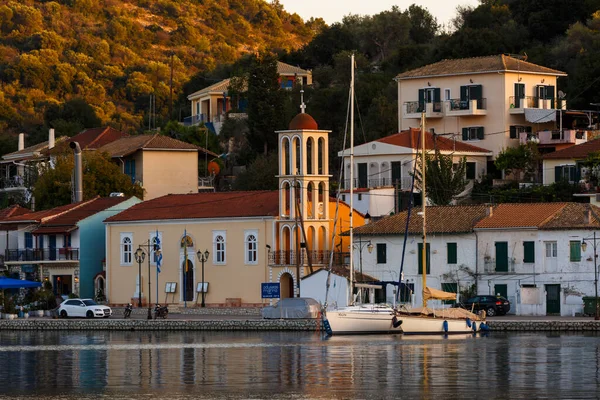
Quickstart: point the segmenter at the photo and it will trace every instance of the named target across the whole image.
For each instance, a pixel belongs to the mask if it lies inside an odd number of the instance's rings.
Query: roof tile
[[[165,135],[155,134],[153,135],[139,135],[121,138],[100,148],[99,151],[106,152],[112,157],[123,157],[131,154],[139,150],[180,150],[185,151],[196,150],[202,153],[206,153],[217,158],[217,154],[196,145],[178,140]]]
[[[594,152],[600,151],[600,138],[599,138],[581,144],[572,146],[567,148],[543,155],[543,159],[585,159],[589,153]]]
[[[436,148],[442,151],[471,152],[469,153],[491,153],[491,151],[456,140],[452,140],[439,135],[435,135],[430,132],[425,132],[425,142],[427,150],[433,150]],[[375,141],[408,148],[417,149],[420,147],[420,129],[412,128],[410,130],[404,131],[381,138]]]

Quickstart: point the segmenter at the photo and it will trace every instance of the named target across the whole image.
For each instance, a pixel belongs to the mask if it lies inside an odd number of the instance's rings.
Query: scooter
[[[133,307],[131,303],[129,303],[125,308],[124,313],[124,317],[125,319],[129,318],[132,312]]]
[[[160,304],[156,304],[154,311],[154,319],[161,318],[166,319],[168,314],[168,305],[162,306]]]

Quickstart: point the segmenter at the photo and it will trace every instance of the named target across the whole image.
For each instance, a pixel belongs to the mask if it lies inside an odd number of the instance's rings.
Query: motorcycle
[[[168,305],[162,306],[160,304],[156,304],[155,308],[154,309],[154,319],[161,318],[166,319],[168,314]]]
[[[125,308],[124,313],[124,317],[125,319],[129,318],[132,312],[133,307],[131,303],[129,303]]]

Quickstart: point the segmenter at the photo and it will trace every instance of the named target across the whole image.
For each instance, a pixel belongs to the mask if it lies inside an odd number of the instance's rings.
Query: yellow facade
[[[134,153],[136,164],[143,166],[136,171],[136,179],[142,182],[144,190],[144,200],[150,200],[167,194],[176,193],[180,194],[185,193],[194,193],[198,192],[198,153],[195,151],[174,151],[147,150]]]

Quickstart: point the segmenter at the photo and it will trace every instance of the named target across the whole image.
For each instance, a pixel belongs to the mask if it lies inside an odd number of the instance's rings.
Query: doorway
[[[560,315],[561,312],[560,307],[560,284],[553,284],[551,285],[545,285],[546,293],[546,315]]]
[[[191,260],[187,259],[182,265],[182,286],[183,290],[182,297],[184,301],[193,301],[194,297],[194,265]]]
[[[281,275],[280,282],[280,290],[281,288],[280,297],[281,299],[294,297],[294,281],[292,276],[288,273],[285,273]]]
[[[72,275],[53,275],[53,283],[54,291],[55,295],[59,295],[60,296],[64,295],[68,295],[72,293]]]

